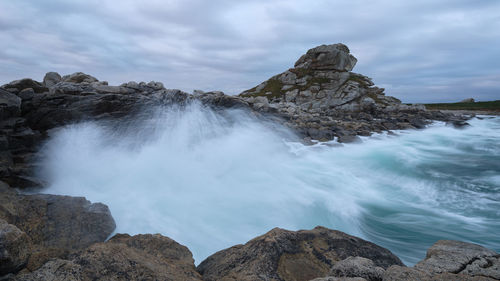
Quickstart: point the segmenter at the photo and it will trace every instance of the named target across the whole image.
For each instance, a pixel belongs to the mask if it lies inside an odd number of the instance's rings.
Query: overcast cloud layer
[[[386,88],[386,94],[395,96],[406,102],[424,102],[455,101],[470,97],[480,100],[500,99],[500,0],[422,0],[416,1],[376,0],[325,1],[317,0],[256,1],[242,0],[149,0],[145,1],[121,0],[0,0],[0,85],[27,76],[41,81],[45,72],[54,71],[64,74],[82,71],[114,84],[130,81],[162,81],[167,88],[212,90],[222,90],[230,94],[237,94],[291,67],[298,58],[310,48],[318,45],[342,42],[348,45],[359,61],[354,71],[372,77],[377,85]]]

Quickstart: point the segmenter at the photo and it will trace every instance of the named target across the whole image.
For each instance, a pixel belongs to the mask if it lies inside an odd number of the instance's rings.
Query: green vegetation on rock
[[[452,103],[439,103],[425,104],[427,109],[436,110],[469,110],[492,111],[500,111],[500,100],[495,100],[497,101],[476,102],[462,103],[464,102]]]

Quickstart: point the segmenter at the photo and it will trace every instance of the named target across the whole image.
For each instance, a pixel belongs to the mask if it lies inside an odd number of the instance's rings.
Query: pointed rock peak
[[[318,70],[326,70],[347,71],[351,71],[357,63],[357,59],[351,54],[349,48],[345,45],[341,43],[336,44],[326,45],[321,45],[311,49],[307,51],[307,53],[301,56],[301,57],[295,64],[295,68],[300,68]]]

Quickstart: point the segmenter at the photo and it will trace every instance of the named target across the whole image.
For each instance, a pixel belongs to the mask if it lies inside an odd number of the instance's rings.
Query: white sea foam
[[[500,240],[485,232],[499,233],[500,201],[497,183],[500,170],[498,141],[500,137],[500,124],[497,119],[471,121],[472,128],[459,130],[439,124],[425,130],[400,132],[398,137],[383,134],[364,139],[364,143],[332,147],[321,144],[306,146],[294,141],[292,134],[282,127],[257,120],[249,114],[239,111],[215,112],[197,104],[183,108],[162,108],[151,118],[113,127],[98,123],[79,123],[56,131],[41,152],[40,173],[49,184],[46,193],[84,196],[94,202],[102,202],[108,205],[117,223],[116,232],[136,233],[162,233],[189,247],[198,263],[215,251],[244,242],[275,227],[302,229],[322,225],[363,237],[388,247],[410,264],[422,258],[426,247],[441,238],[457,239],[481,243],[499,250]],[[484,155],[491,164],[480,165]],[[463,174],[469,169],[470,175]]]

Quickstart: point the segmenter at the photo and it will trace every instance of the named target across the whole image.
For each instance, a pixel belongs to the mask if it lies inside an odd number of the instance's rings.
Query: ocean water
[[[294,230],[311,228],[320,225],[358,236],[390,249],[410,266],[425,256],[426,249],[439,239],[453,239],[474,242],[500,252],[500,117],[469,120],[470,127],[459,130],[438,122],[424,130],[399,131],[394,135],[383,134],[365,138],[363,143],[340,146],[321,144],[305,146],[296,141],[291,133],[278,125],[262,121],[243,111],[213,111],[196,103],[185,108],[171,107],[157,109],[155,114],[145,119],[113,126],[92,122],[74,124],[53,132],[50,139],[41,150],[39,175],[49,184],[44,193],[83,196],[94,202],[102,202],[108,205],[117,224],[116,233],[161,233],[189,247],[197,263],[219,250],[245,242],[276,227]]]

